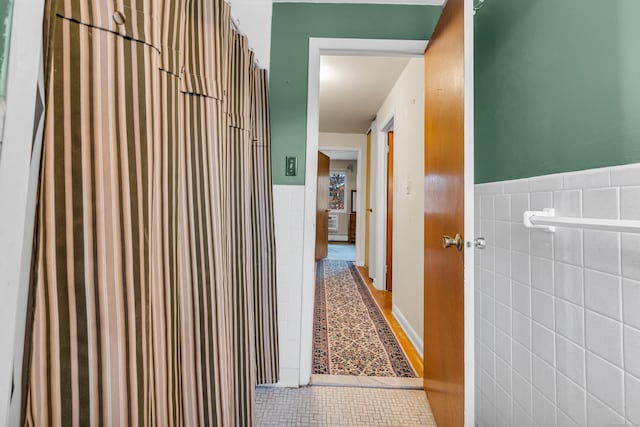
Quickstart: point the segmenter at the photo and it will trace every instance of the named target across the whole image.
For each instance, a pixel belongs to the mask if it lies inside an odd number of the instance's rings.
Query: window
[[[347,177],[346,172],[340,171],[331,171],[329,177],[329,210],[336,212],[346,212],[346,183]]]

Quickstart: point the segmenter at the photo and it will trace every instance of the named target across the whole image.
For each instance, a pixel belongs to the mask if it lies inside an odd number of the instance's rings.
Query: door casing
[[[318,38],[310,38],[309,47],[306,166],[304,221],[303,261],[301,311],[300,385],[309,385],[311,374],[313,322],[313,296],[315,285],[315,204],[318,142],[319,136],[319,75],[321,54],[328,55],[422,56],[427,45],[427,41]],[[471,427],[475,426],[474,413],[474,315],[473,305],[474,299],[473,273],[474,251],[465,251],[465,342],[465,377],[471,379],[465,383],[465,426]],[[474,207],[473,202],[473,78],[465,78],[465,230],[470,238],[473,234]],[[465,75],[473,76],[473,0],[465,0]]]

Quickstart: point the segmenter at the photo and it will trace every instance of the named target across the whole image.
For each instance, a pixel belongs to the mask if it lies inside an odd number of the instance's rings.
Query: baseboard
[[[330,234],[329,237],[329,242],[333,242],[331,241],[338,242],[349,242],[348,235],[344,235]]]
[[[423,341],[412,327],[396,305],[394,304],[392,307],[392,313],[398,322],[413,345],[420,357],[423,357]]]

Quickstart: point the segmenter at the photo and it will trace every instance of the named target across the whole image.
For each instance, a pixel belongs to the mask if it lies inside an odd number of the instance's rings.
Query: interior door
[[[393,197],[394,155],[394,132],[390,130],[387,134],[387,214],[386,237],[386,290],[392,292],[392,270],[393,248]]]
[[[449,248],[443,248],[443,236],[464,235],[464,7],[463,0],[448,0],[425,53],[425,186],[425,223],[424,386],[438,426],[464,426],[464,248],[453,238],[447,242]]]
[[[371,206],[371,196],[370,192],[371,176],[371,131],[369,131],[367,135],[366,173],[365,210],[365,252],[364,265],[368,272],[369,272],[370,240],[370,233],[371,215],[372,211]],[[370,278],[372,276],[368,273]]]
[[[330,157],[318,151],[318,168],[316,218],[316,242],[315,257],[316,261],[327,257],[328,253],[328,224],[329,202],[329,184],[330,162]]]

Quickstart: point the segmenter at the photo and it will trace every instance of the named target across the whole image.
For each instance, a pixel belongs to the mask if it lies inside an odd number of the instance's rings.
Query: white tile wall
[[[553,175],[514,181],[476,185],[476,231],[487,239],[488,246],[476,259],[476,322],[480,331],[476,337],[477,402],[476,421],[480,427],[497,425],[524,426],[591,426],[640,424],[640,235],[593,231],[559,229],[554,233],[522,227],[522,212],[529,209],[555,208],[561,216],[640,220],[640,164]]]
[[[293,186],[277,185],[273,187],[274,201],[274,214],[276,245],[276,252],[278,315],[280,367],[280,379],[279,386],[292,387],[298,387],[300,382],[301,305],[302,291],[302,270],[304,199],[304,186]]]

